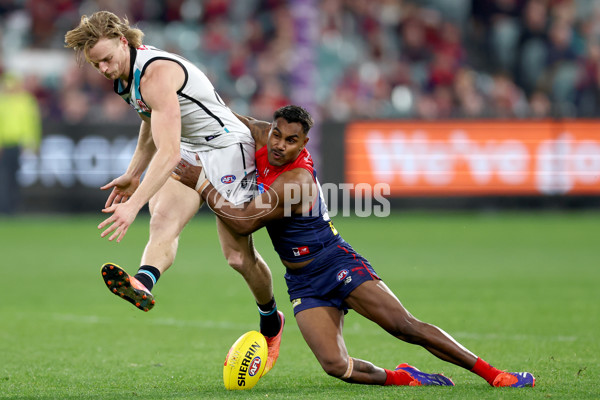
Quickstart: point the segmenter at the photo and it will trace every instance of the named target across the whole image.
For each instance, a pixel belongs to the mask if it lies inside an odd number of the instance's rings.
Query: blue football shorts
[[[361,284],[367,281],[380,279],[368,261],[354,250],[348,243],[342,240],[339,244],[333,245],[319,253],[314,260],[304,267],[299,269],[287,269],[285,276],[291,303],[294,311],[294,315],[303,310],[318,307],[334,307],[347,312],[349,307],[344,303],[346,297]]]

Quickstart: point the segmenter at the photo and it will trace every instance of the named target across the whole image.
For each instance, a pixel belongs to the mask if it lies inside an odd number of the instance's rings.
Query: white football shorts
[[[255,145],[247,143],[238,143],[227,147],[201,151],[192,151],[181,148],[181,157],[185,160],[193,165],[197,165],[196,154],[197,154],[204,169],[207,178],[211,183],[219,192],[223,196],[230,202],[236,205],[252,200],[255,196],[256,184],[255,149]]]

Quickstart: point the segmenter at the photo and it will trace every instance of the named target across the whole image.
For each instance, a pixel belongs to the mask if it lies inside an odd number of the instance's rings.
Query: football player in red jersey
[[[469,370],[482,377],[492,386],[533,387],[536,379],[528,372],[514,373],[498,370],[471,352],[438,327],[421,321],[412,315],[378,276],[368,261],[343,240],[328,216],[311,157],[305,147],[313,121],[308,112],[299,106],[287,106],[275,111],[272,124],[247,117],[238,116],[250,129],[256,143],[257,187],[260,194],[242,207],[232,205],[223,199],[216,187],[201,178],[202,167],[182,161],[176,170],[176,176],[186,185],[196,189],[220,218],[233,230],[241,234],[248,234],[266,226],[275,249],[286,269],[286,282],[297,322],[305,340],[326,372],[330,375],[351,383],[387,385],[427,385],[454,386],[453,382],[443,375],[424,373],[405,363],[399,364],[394,371],[378,367],[369,362],[349,356],[342,335],[344,315],[350,308],[373,321],[398,339],[421,346],[439,358]]]

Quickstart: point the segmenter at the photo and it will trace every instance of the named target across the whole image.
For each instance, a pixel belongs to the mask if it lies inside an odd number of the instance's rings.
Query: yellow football
[[[229,390],[246,390],[254,387],[262,375],[266,365],[268,350],[266,341],[263,335],[256,331],[249,331],[241,336],[232,346],[227,355],[224,365],[223,376],[225,388]]]

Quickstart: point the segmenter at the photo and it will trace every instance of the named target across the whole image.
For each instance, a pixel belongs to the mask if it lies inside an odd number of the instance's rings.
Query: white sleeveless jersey
[[[253,140],[249,130],[232,112],[223,102],[206,76],[201,70],[189,61],[182,57],[153,47],[143,45],[136,49],[130,48],[130,68],[129,79],[125,88],[120,79],[114,80],[114,90],[119,95],[140,114],[150,118],[152,110],[145,104],[140,89],[140,82],[147,68],[152,62],[160,60],[170,60],[180,65],[185,73],[185,81],[177,93],[180,106],[182,127],[181,134],[181,147],[191,151],[204,151],[216,148],[222,148],[239,143],[253,144]]]

